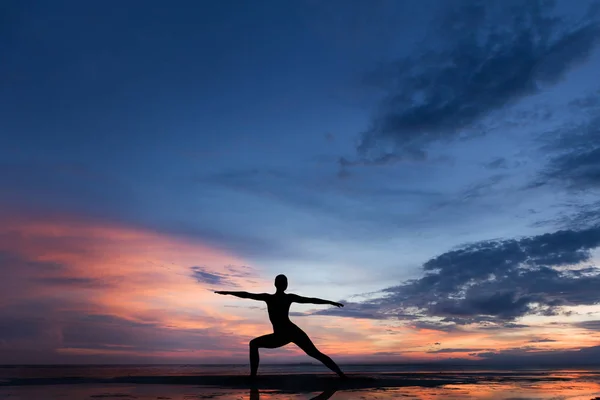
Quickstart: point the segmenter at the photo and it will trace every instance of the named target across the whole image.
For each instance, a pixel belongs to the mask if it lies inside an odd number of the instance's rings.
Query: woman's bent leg
[[[278,336],[274,334],[269,334],[254,339],[250,341],[249,345],[250,349],[250,358],[251,376],[254,377],[256,376],[260,360],[259,353],[259,348],[278,348],[290,343],[290,340],[286,340],[285,338]]]

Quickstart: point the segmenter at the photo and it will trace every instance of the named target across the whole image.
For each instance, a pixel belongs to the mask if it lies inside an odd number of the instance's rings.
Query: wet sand
[[[210,399],[230,400],[309,399],[317,400],[382,399],[407,398],[420,399],[447,398],[509,399],[513,398],[590,400],[600,395],[600,374],[587,372],[463,372],[446,373],[422,373],[352,374],[348,380],[342,380],[332,375],[314,374],[266,375],[254,380],[238,375],[204,376],[134,376],[107,378],[31,378],[6,380],[0,384],[0,400],[37,399],[41,400],[70,399],[96,400],[102,399],[175,400]]]

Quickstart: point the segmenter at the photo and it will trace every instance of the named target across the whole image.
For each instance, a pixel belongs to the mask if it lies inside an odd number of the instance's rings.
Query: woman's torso
[[[289,310],[291,305],[291,301],[286,293],[279,294],[272,294],[267,301],[267,306],[269,318],[273,326],[274,332],[283,331],[296,327],[289,319]]]

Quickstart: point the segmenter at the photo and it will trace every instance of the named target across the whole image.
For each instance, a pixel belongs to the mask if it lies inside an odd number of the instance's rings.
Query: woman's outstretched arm
[[[310,298],[297,295],[293,294],[290,294],[291,297],[293,302],[299,303],[320,304],[325,304],[332,305],[337,307],[341,307],[345,306],[343,304],[331,301],[318,298]]]
[[[242,298],[256,300],[261,301],[265,301],[267,298],[268,294],[266,293],[251,293],[243,291],[215,291],[216,294],[227,295],[231,295]]]

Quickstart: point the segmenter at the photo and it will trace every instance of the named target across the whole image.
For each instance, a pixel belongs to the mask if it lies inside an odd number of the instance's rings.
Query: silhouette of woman
[[[341,377],[345,378],[344,374],[332,359],[318,350],[304,331],[290,321],[288,313],[291,303],[328,304],[343,308],[343,304],[317,298],[308,298],[294,294],[284,293],[288,285],[287,277],[279,274],[275,279],[276,294],[262,293],[258,294],[245,292],[214,291],[218,294],[236,296],[242,298],[265,301],[267,305],[269,318],[273,327],[273,333],[256,338],[250,341],[250,355],[251,377],[256,377],[259,363],[259,348],[278,348],[293,342],[308,355],[318,360]]]

